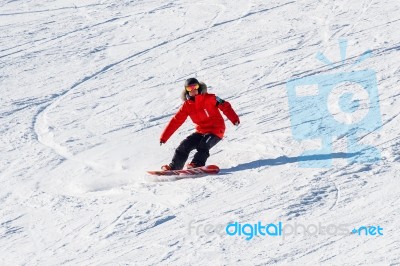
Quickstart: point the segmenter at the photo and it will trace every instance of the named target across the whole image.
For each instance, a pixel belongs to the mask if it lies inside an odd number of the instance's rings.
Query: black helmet
[[[185,87],[191,85],[196,84],[200,85],[199,81],[195,78],[190,78],[186,80],[184,85]]]
[[[195,78],[190,78],[185,81],[185,86],[184,84],[185,89],[182,91],[181,98],[184,102],[185,101],[192,98],[194,99],[194,97],[191,97],[186,89],[186,87],[190,85],[197,84],[199,85],[198,92],[199,94],[203,94],[207,93],[207,86],[204,82],[200,82]]]

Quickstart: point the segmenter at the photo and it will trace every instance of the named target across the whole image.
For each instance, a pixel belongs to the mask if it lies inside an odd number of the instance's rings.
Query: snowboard
[[[162,171],[164,170],[152,171],[147,171],[147,173],[151,174],[151,175],[164,176],[191,176],[211,174],[218,174],[220,170],[218,166],[214,165],[207,165],[205,166],[188,169],[176,170],[170,170]]]

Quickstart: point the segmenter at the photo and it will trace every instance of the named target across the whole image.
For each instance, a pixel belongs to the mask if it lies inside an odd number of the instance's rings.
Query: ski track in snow
[[[0,204],[2,204],[0,226],[0,264],[55,265],[123,264],[130,265],[329,265],[400,265],[400,243],[396,229],[400,208],[398,190],[400,147],[397,125],[399,120],[397,87],[400,68],[397,58],[399,49],[397,2],[371,0],[358,3],[307,0],[265,3],[261,1],[175,2],[164,3],[128,1],[113,3],[90,1],[79,6],[67,1],[47,1],[40,3],[12,1],[1,3],[0,79],[2,104],[0,108],[2,144]],[[316,147],[317,140],[297,141],[292,137],[286,82],[290,79],[370,68],[377,72],[382,124],[375,132],[349,133],[333,138],[333,168],[301,168],[298,163],[317,160],[301,153]],[[151,179],[144,172],[168,162],[180,140],[193,131],[188,120],[162,148],[158,146],[159,134],[181,103],[179,97],[183,81],[189,76],[197,76],[209,85],[209,91],[229,101],[241,117],[241,126],[233,127],[228,120],[226,136],[211,152],[209,163],[221,166],[220,175],[178,179]],[[364,225],[381,225],[385,229],[382,237],[358,237],[351,234],[290,235],[284,238],[258,236],[247,242],[244,237],[205,232],[207,226],[225,225],[234,221],[245,223],[269,222],[346,225],[348,230]],[[372,164],[352,164],[346,161],[358,155],[347,152],[346,137],[354,134],[362,144],[374,145],[382,152],[382,161]],[[349,42],[346,59],[341,67],[338,40],[344,38]],[[314,57],[318,51],[323,53],[334,65],[324,65]],[[374,55],[354,67],[355,62],[367,49]]]
[[[85,82],[97,77],[98,76],[103,74],[110,69],[125,62],[129,61],[141,55],[163,47],[164,46],[194,34],[198,34],[203,31],[207,31],[209,27],[208,28],[184,35],[171,40],[163,42],[152,47],[136,53],[121,60],[108,65],[92,74],[85,77],[81,80],[76,82],[73,86],[59,94],[54,96],[51,103],[39,110],[39,112],[33,117],[33,127],[36,135],[39,142],[55,151],[60,156],[74,161],[73,155],[64,147],[58,143],[55,142],[50,133],[50,128],[46,120],[46,113],[50,110],[57,107],[58,104],[73,91]],[[81,161],[75,160],[76,162],[80,162],[92,167],[107,171],[108,170],[95,163],[90,161]],[[106,21],[105,23],[111,22],[117,20],[117,18]],[[89,28],[104,24],[100,23],[90,27]],[[58,39],[67,35],[64,35],[54,39]],[[212,25],[213,28],[216,25]],[[122,129],[116,129],[117,131]]]

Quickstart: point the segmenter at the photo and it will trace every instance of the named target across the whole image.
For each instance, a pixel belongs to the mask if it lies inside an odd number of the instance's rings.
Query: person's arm
[[[217,106],[231,122],[235,125],[239,125],[240,121],[239,117],[238,116],[233,109],[230,103],[216,96]]]
[[[181,106],[181,107],[171,120],[170,120],[168,124],[165,128],[160,137],[160,143],[162,144],[167,142],[168,140],[173,134],[185,121],[187,119],[188,113],[187,113],[184,105]]]

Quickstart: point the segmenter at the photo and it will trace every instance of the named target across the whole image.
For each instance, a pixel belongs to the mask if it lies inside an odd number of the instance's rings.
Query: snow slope
[[[181,265],[400,265],[400,239],[397,229],[400,216],[399,165],[400,155],[398,83],[400,74],[400,3],[394,0],[348,1],[307,0],[293,1],[160,1],[52,1],[0,0],[0,117],[1,147],[0,174],[0,265]],[[324,159],[324,155],[317,157],[301,155],[304,151],[318,147],[318,140],[299,141],[292,135],[286,82],[292,78],[366,69],[376,70],[382,126],[375,131],[360,135],[363,144],[373,145],[381,151],[382,160],[374,163],[350,163],[347,159],[355,156],[347,151],[346,139],[352,132],[337,137],[333,144],[333,166],[328,168],[303,168],[298,163]],[[169,182],[155,182],[144,173],[169,162],[175,148],[194,128],[189,120],[164,146],[159,147],[159,134],[181,103],[179,97],[184,79],[196,76],[208,84],[209,91],[230,102],[241,118],[242,124],[237,129],[228,120],[226,136],[212,151],[209,163],[218,164],[222,169],[221,175]],[[224,225],[234,221],[244,223],[323,224],[346,225],[346,229],[370,225],[383,227],[383,237],[348,234],[300,234],[284,237],[258,236],[248,241],[242,236],[204,232],[205,227]],[[343,68],[326,65],[315,57],[320,51],[333,63],[341,62],[339,39],[348,41],[347,59]],[[352,64],[367,50],[372,50],[372,56],[354,66]]]

